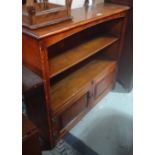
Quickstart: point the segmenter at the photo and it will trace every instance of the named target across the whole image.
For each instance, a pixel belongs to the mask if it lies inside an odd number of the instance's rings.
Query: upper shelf
[[[103,49],[110,45],[118,40],[118,38],[111,35],[102,35],[88,40],[77,46],[68,50],[62,52],[55,56],[50,58],[49,61],[50,78],[51,77],[55,76],[58,74],[73,66],[89,57]]]
[[[27,28],[23,27],[23,33],[31,36],[37,39],[41,39],[51,35],[55,35],[55,34],[69,30],[76,27],[81,26],[95,22],[97,23],[97,21],[102,19],[106,21],[108,18],[109,20],[111,16],[120,14],[121,13],[128,10],[130,8],[127,6],[120,5],[109,3],[103,3],[98,5],[92,6],[90,6],[87,8],[84,7],[75,9],[72,10],[72,14],[73,20],[69,21],[63,22],[62,23],[37,29],[35,30],[31,30]]]

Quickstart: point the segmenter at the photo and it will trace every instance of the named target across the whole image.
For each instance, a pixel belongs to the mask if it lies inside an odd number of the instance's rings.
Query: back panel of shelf
[[[53,77],[63,72],[73,66],[81,62],[95,54],[99,52],[103,49],[115,43],[116,43],[116,47],[118,45],[120,33],[121,33],[122,19],[121,17],[120,19],[116,19],[105,23],[99,24],[75,34],[63,40],[48,48],[49,67],[50,77]],[[109,50],[112,52],[107,53],[107,57],[109,53],[110,58],[117,58],[117,51]]]
[[[97,79],[101,77],[108,76],[105,74],[109,74],[110,70],[114,65],[116,69],[117,67],[117,63],[115,60],[107,59],[105,56],[106,49],[104,49],[104,50],[99,53],[98,53],[82,62],[74,66],[67,70],[56,76],[51,79],[51,107],[54,111],[54,112],[66,106],[65,104],[69,102],[76,96],[83,91],[88,90],[93,80]],[[113,83],[112,81],[108,81],[107,85],[106,83],[105,86],[105,90],[106,88],[110,82]],[[113,81],[114,77],[112,77],[112,79]]]

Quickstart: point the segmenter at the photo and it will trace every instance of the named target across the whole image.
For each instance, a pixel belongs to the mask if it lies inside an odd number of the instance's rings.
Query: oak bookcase
[[[44,91],[43,95],[44,99],[40,99],[41,104],[37,98],[35,104],[31,103],[31,111],[34,111],[32,119],[34,119],[40,130],[45,140],[53,147],[59,138],[65,135],[69,130],[72,127],[104,96],[110,91],[113,86],[117,72],[117,63],[120,57],[128,18],[128,13],[129,7],[110,3],[107,3],[98,5],[80,8],[72,10],[72,21],[70,21],[34,30],[23,27],[23,65],[25,66],[42,78]],[[42,105],[37,107],[37,104]],[[41,108],[46,109],[41,111]]]

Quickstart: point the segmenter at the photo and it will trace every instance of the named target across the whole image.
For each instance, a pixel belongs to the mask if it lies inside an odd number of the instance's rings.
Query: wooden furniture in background
[[[117,70],[117,62],[121,54],[124,39],[129,7],[125,6],[106,3],[93,6],[89,6],[72,10],[73,20],[55,25],[33,30],[23,27],[23,64],[42,78],[43,82],[45,96],[41,105],[45,110],[42,114],[44,114],[45,122],[42,121],[41,127],[45,127],[44,133],[45,135],[46,141],[49,141],[52,147],[56,144],[57,140],[65,134],[72,127],[101,99],[112,89],[114,83]],[[32,119],[37,120],[37,118],[41,113],[39,108],[33,106],[35,113]]]
[[[65,7],[64,5],[60,5],[49,2],[47,1],[49,0],[37,1],[36,2],[33,0],[26,0],[26,2],[22,7],[22,22],[23,26],[25,26],[29,28],[34,29],[45,26],[50,25],[64,21],[71,19],[71,8],[72,0],[65,0]]]
[[[41,148],[39,142],[39,133],[37,129],[34,125],[26,116],[22,115],[22,155],[41,155]]]
[[[126,5],[130,7],[128,19],[127,30],[124,40],[124,44],[121,56],[119,61],[118,76],[117,78],[119,82],[123,85],[126,90],[126,91],[130,92],[132,90],[133,86],[133,0],[105,0],[107,1],[118,4]]]
[[[49,140],[49,133],[48,118],[46,109],[45,105],[45,95],[44,90],[43,81],[38,75],[34,73],[30,70],[24,66],[22,68],[22,91],[24,103],[26,106],[26,112],[30,120],[37,126],[40,136],[43,140],[42,146],[43,148],[45,147],[49,148],[50,141]]]

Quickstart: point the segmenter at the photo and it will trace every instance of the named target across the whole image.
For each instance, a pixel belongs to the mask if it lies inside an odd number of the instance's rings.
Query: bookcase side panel
[[[38,47],[38,43],[37,40],[36,40],[33,38],[24,34],[22,36],[22,61],[25,66],[30,69],[37,74],[41,76],[42,76],[41,62],[40,55]]]

